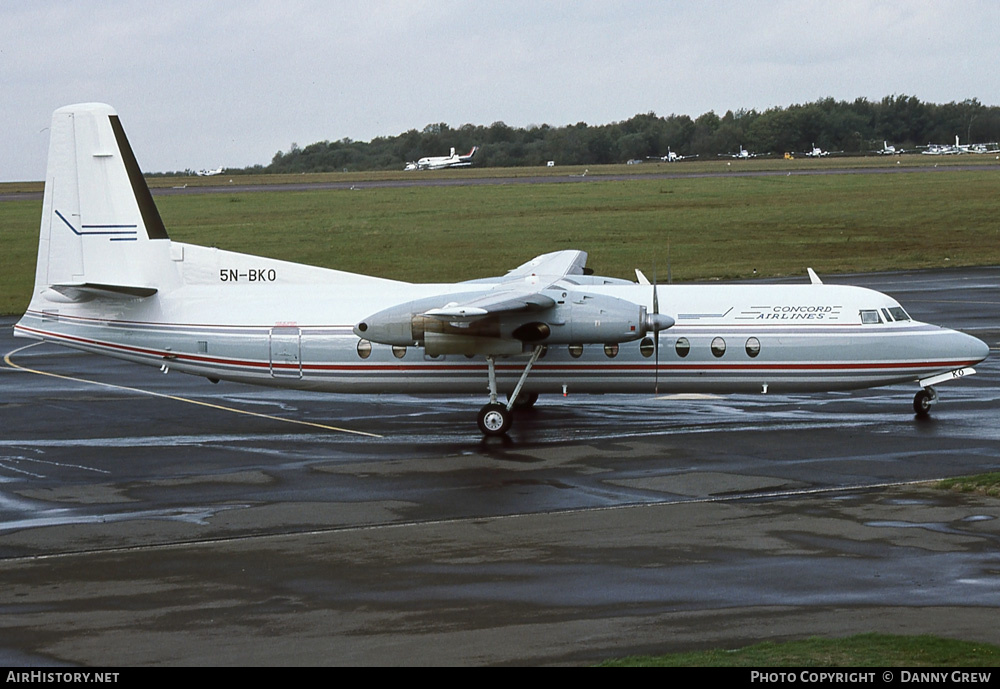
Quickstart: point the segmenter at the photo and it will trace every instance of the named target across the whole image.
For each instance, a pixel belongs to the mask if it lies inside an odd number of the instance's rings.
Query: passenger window
[[[392,350],[393,354],[396,358],[401,359],[405,356],[407,349],[405,346],[393,345]]]
[[[861,322],[864,324],[877,324],[882,322],[882,321],[877,310],[860,310]]]
[[[648,358],[652,356],[654,352],[654,342],[652,338],[646,337],[641,341],[640,346],[640,352],[644,357]]]
[[[715,357],[720,358],[725,354],[726,348],[726,344],[724,339],[720,337],[713,338],[711,345],[711,349],[712,353]]]
[[[760,352],[760,343],[758,339],[754,337],[752,337],[747,340],[746,345],[746,353],[750,358],[754,358],[758,356]]]
[[[583,345],[575,344],[569,346],[568,350],[570,355],[574,358],[578,358],[582,356],[583,350]]]
[[[688,354],[690,350],[690,344],[687,338],[681,338],[677,339],[675,346],[675,350],[678,356],[684,359]]]
[[[372,346],[371,342],[367,340],[361,339],[358,343],[357,348],[357,352],[360,358],[367,359],[371,354],[372,350]]]
[[[616,357],[619,352],[619,346],[616,342],[611,344],[606,344],[604,347],[604,351],[607,357],[612,358]]]

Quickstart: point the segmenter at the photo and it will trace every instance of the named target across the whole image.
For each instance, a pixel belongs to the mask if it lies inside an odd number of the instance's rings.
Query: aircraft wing
[[[355,335],[373,342],[404,347],[421,346],[428,355],[456,354],[498,356],[518,355],[537,343],[554,344],[616,343],[635,340],[673,325],[674,319],[642,304],[580,288],[580,283],[588,284],[585,251],[565,250],[541,255],[515,268],[502,278],[465,283],[471,291],[425,297],[393,306],[368,317],[354,327]]]
[[[423,315],[447,321],[471,321],[478,320],[487,316],[505,312],[529,311],[544,310],[555,305],[555,300],[534,289],[499,288],[460,302],[452,302],[442,307],[426,310]]]
[[[555,300],[542,292],[561,279],[570,275],[584,275],[587,252],[575,250],[564,250],[541,255],[509,271],[501,280],[500,284],[489,291],[471,295],[466,299],[459,299],[443,306],[426,310],[423,315],[450,321],[471,321],[504,312],[537,311],[555,306]]]
[[[510,271],[503,278],[504,282],[535,276],[542,277],[553,277],[550,283],[569,275],[585,275],[585,267],[588,255],[586,252],[577,250],[563,250],[538,256]]]

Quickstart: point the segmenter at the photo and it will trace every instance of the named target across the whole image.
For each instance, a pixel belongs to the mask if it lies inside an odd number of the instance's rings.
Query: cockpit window
[[[890,307],[889,310],[895,320],[897,321],[912,320],[902,307]]]
[[[871,310],[861,310],[860,313],[862,324],[877,324],[883,322],[877,310],[873,309]]]
[[[886,322],[893,322],[894,319],[890,316],[889,312],[886,308],[882,308],[881,310],[882,314],[884,317]]]

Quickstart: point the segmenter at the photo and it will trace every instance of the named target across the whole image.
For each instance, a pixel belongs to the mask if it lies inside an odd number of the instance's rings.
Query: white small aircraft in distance
[[[807,157],[825,157],[830,155],[831,151],[825,151],[818,147],[813,142],[811,151],[803,153]]]
[[[653,285],[637,270],[638,282],[594,275],[585,269],[587,254],[573,249],[544,254],[499,277],[452,284],[408,283],[171,241],[115,111],[108,105],[91,103],[64,107],[53,113],[35,282],[28,310],[14,327],[15,335],[206,378],[333,393],[490,393],[477,418],[483,435],[503,435],[511,425],[515,404],[532,404],[539,394],[616,393],[776,393],[843,390],[916,382],[915,412],[925,415],[937,397],[933,385],[975,373],[971,367],[988,356],[988,345],[967,334],[915,321],[892,297],[869,289],[823,284],[810,268],[810,284]]]
[[[960,144],[959,137],[960,136],[956,135],[954,149],[961,154],[979,154],[996,153],[1000,152],[1000,147],[997,142],[969,144]]]
[[[224,168],[220,167],[215,169],[208,169],[202,170],[197,173],[198,176],[213,176],[221,174]]]
[[[689,159],[693,159],[698,157],[698,155],[680,155],[672,151],[668,146],[668,154],[661,156],[650,156],[649,159],[654,160],[658,160],[662,162],[677,162]]]
[[[719,154],[720,157],[728,157],[738,159],[749,159],[758,157],[757,153],[750,152],[745,149],[740,145],[738,152],[732,153],[723,154]]]
[[[880,155],[899,155],[907,152],[901,148],[897,149],[894,145],[889,145],[884,139],[882,148],[875,151],[874,152]]]
[[[1000,153],[1000,143],[996,142],[986,143],[970,144],[968,147],[968,152],[974,154],[993,154]]]
[[[457,155],[454,146],[450,150],[450,155],[446,156],[430,157],[424,157],[415,162],[408,162],[404,169],[407,170],[431,170],[471,166],[473,157],[478,150],[478,146],[474,146],[467,155]]]
[[[955,136],[955,145],[947,144],[929,144],[925,146],[920,146],[917,148],[924,148],[921,155],[960,155],[968,152],[968,147],[960,144],[958,135]]]
[[[918,148],[924,148],[923,155],[952,155],[975,154],[991,154],[1000,153],[1000,146],[997,142],[970,144],[960,144],[960,138],[956,135],[954,145],[936,144],[929,144],[926,146],[921,146]]]

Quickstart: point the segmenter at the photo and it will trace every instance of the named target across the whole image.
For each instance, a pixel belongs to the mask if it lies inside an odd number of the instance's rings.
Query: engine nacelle
[[[443,302],[470,300],[481,293],[465,293],[420,299],[395,306],[376,313],[366,318],[354,327],[355,334],[362,338],[378,343],[399,346],[423,346],[425,323],[432,321],[442,323],[442,327],[449,324],[422,314],[428,311],[443,306]],[[475,334],[466,327],[457,332],[467,335]],[[486,335],[496,337],[500,334],[496,331]],[[432,329],[438,326],[431,324]]]
[[[508,336],[527,342],[550,344],[580,344],[597,343],[604,344],[626,342],[644,337],[648,330],[648,321],[645,307],[629,301],[604,295],[573,292],[553,308],[539,314],[523,316],[513,323]]]

